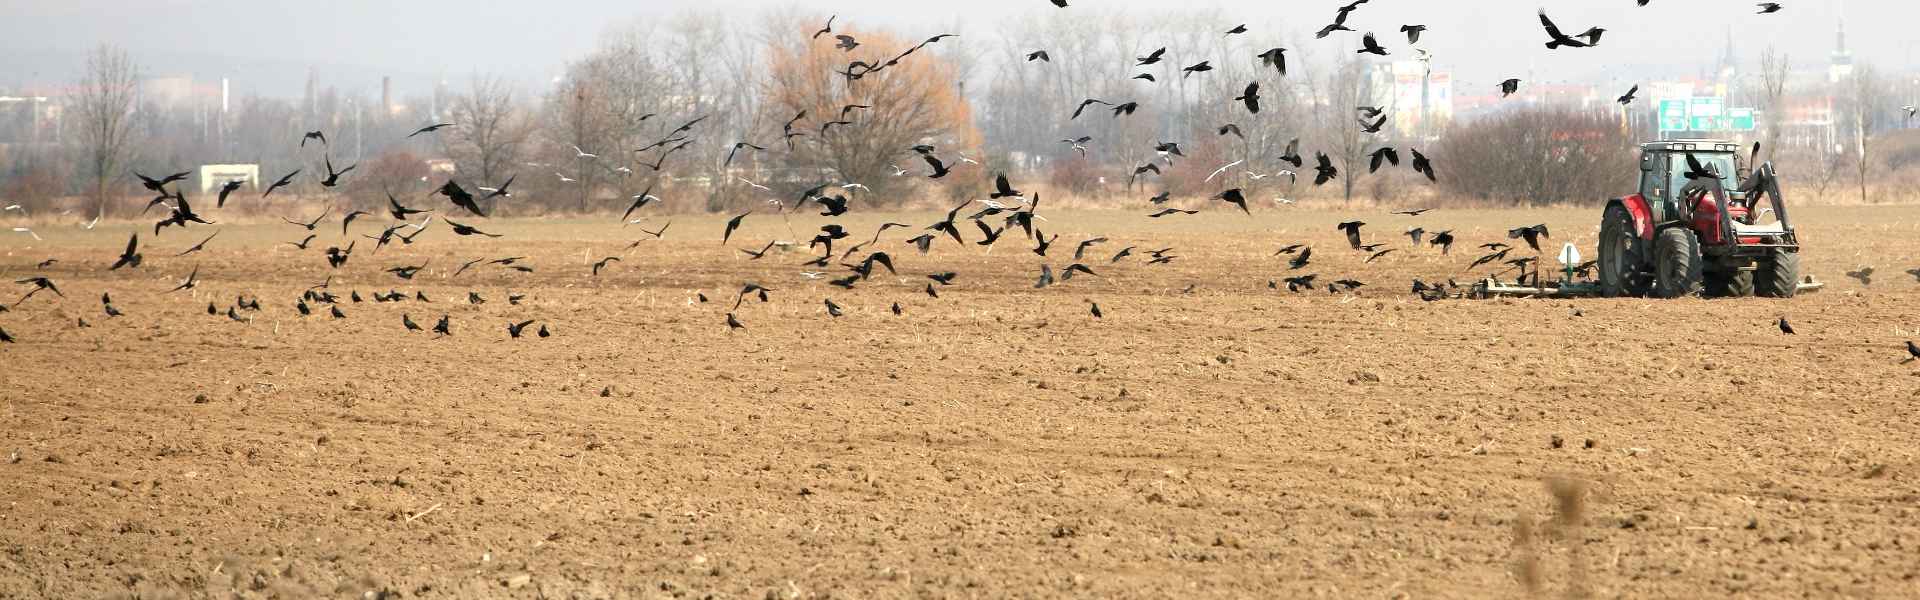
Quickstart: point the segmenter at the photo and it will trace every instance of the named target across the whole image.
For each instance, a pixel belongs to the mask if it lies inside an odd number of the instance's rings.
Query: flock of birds
[[[1006,234],[1017,230],[1033,254],[1047,260],[1059,237],[1044,234],[1039,195],[1021,192],[1005,174],[998,174],[987,198],[963,202],[904,242],[926,255],[944,237],[963,247],[969,242],[962,232],[972,228],[981,234],[971,244],[988,249],[1011,240]],[[873,277],[878,267],[898,276],[892,255],[875,248],[889,229],[914,230],[914,225],[887,222],[862,242],[842,242],[853,236],[839,224],[827,223],[805,245],[810,258],[800,276],[850,290]],[[456,236],[501,237],[452,219],[449,210],[409,207],[390,194],[387,213],[394,220],[375,235],[361,235],[373,243],[373,252],[394,243],[409,245],[439,217]],[[1148,265],[1167,264],[1179,258],[1174,248],[1146,249],[1130,245],[1099,262],[1088,252],[1108,239],[1096,236],[1074,244],[1070,263],[1057,271],[1043,261],[1032,287],[1046,288],[1079,276],[1099,276],[1092,265],[1114,265],[1139,253]],[[1485,252],[1470,262],[1467,271],[1490,265],[1506,267],[1494,276],[1518,270],[1521,279],[1540,276],[1541,240],[1551,236],[1542,223],[1508,230],[1509,241],[1524,244],[1532,254],[1513,255],[1520,247],[1500,240],[1479,245]],[[144,188],[157,194],[146,208],[164,207],[166,216],[154,224],[154,237],[170,226],[212,225],[173,184],[186,180],[190,171],[154,178],[134,173]],[[849,213],[852,203],[846,195],[867,187],[856,182],[828,182],[803,191],[791,207],[779,199],[766,200],[775,212],[799,211],[813,201],[829,219]],[[486,218],[489,201],[512,198],[512,176],[496,187],[475,186],[476,194],[450,178],[432,192],[472,218]],[[672,154],[694,143],[701,116],[675,128],[655,142],[635,150],[637,164],[661,171]],[[1321,276],[1307,271],[1314,257],[1312,247],[1296,244],[1280,248],[1273,256],[1291,256],[1285,265],[1292,274],[1267,285],[1299,293],[1321,289]],[[953,35],[940,34],[889,58],[851,61],[839,74],[845,77],[850,92],[858,94],[859,80],[900,64],[916,52]],[[293,307],[303,317],[315,314],[322,305],[333,319],[346,319],[331,278],[303,291]],[[951,163],[930,143],[901,150],[927,164],[926,178],[941,179],[962,166],[980,164],[960,153]],[[1365,254],[1367,264],[1402,250],[1365,239],[1366,222],[1355,220],[1338,224],[1351,250]],[[355,256],[358,239],[352,239],[351,226],[359,218],[377,216],[365,211],[345,213],[340,222],[345,246],[333,245],[320,251],[330,269],[339,269]],[[1598,46],[1606,30],[1595,26],[1578,35],[1565,35],[1542,10],[1539,16],[1551,49]],[[743,283],[723,317],[728,329],[745,329],[737,311],[749,297],[768,303],[773,289],[755,282]],[[1184,156],[1178,142],[1159,142],[1154,149],[1157,159],[1133,168],[1133,178],[1161,174]],[[1452,230],[1431,231],[1415,226],[1403,232],[1414,247],[1431,246],[1448,255],[1456,241]],[[263,309],[259,298],[241,297],[223,310],[210,302],[207,314],[244,322]],[[300,251],[309,251],[330,209],[311,219],[282,219],[308,235],[286,244]],[[1415,278],[1410,291],[1428,302],[1458,294],[1460,286],[1450,279],[1431,284]],[[43,275],[18,280],[32,289],[12,305],[0,305],[0,313],[14,310],[43,291],[65,297],[55,282]],[[107,270],[140,269],[145,261],[138,231]],[[1119,119],[1139,109],[1139,103],[1088,98],[1068,118],[1077,120],[1088,107],[1103,106]],[[480,258],[460,265],[450,278],[482,264],[531,272],[525,257]],[[1369,0],[1358,0],[1339,8],[1332,23],[1315,34],[1318,39],[1346,30],[1350,16]],[[1388,118],[1384,108],[1359,106],[1357,128],[1377,133]],[[1326,153],[1315,153],[1313,184],[1324,185],[1342,176]],[[620,219],[624,225],[645,222],[632,216],[659,199],[650,188],[633,197]],[[871,107],[857,102],[841,108],[837,117],[818,126],[822,133],[833,127],[859,127],[854,113]],[[314,175],[323,188],[333,188],[358,165],[337,168],[323,153],[324,176]],[[781,141],[790,148],[811,130],[796,127],[809,116],[805,109],[782,126]],[[863,45],[852,36],[834,33],[832,18],[812,38],[830,36],[836,47],[850,53]],[[1261,84],[1253,81],[1233,101],[1255,115],[1261,110]],[[1399,151],[1383,146],[1369,153],[1369,171],[1400,164]],[[1211,199],[1252,214],[1244,190],[1236,188],[1216,193]],[[957,272],[926,273],[925,295],[938,299],[940,287],[953,284]],[[1431,159],[1410,147],[1410,168],[1431,181],[1438,178]],[[1254,57],[1286,77],[1285,48],[1273,48]],[[1353,292],[1367,284],[1350,278],[1330,278],[1323,288],[1330,294]],[[372,295],[374,302],[430,301],[422,291],[407,295],[395,290]],[[730,217],[719,240],[727,245],[743,223],[760,209]],[[220,186],[213,206],[221,209],[246,182],[238,179]],[[779,241],[739,249],[747,261],[769,258]],[[1371,32],[1363,34],[1359,53],[1387,56],[1389,52]],[[767,152],[772,145],[745,140],[732,143],[728,164],[742,151]],[[409,282],[428,265],[397,265],[383,271]],[[1300,169],[1306,167],[1296,138],[1279,160]],[[302,171],[297,169],[266,186],[262,199],[293,183]],[[1417,44],[1428,27],[1411,23],[1400,28],[1410,45]],[[193,290],[199,283],[198,266],[167,293]],[[109,319],[124,316],[108,293],[101,294],[102,311]],[[430,331],[441,336],[454,335],[449,315],[442,314]],[[506,332],[517,339],[538,320],[508,322]],[[1141,67],[1167,59],[1166,47],[1137,58]],[[1167,207],[1146,216],[1156,218],[1194,214],[1199,211]],[[1183,78],[1212,71],[1209,60],[1182,68]],[[174,258],[200,252],[219,235],[218,230]],[[1087,153],[1092,137],[1063,140],[1074,151]],[[620,257],[614,256],[592,263],[590,276],[596,277]],[[327,147],[324,131],[305,132],[300,147],[311,141]],[[834,318],[844,314],[843,307],[826,297],[823,309]],[[452,124],[438,123],[418,129],[407,137],[434,133]],[[399,325],[410,332],[426,330],[405,313]],[[1512,78],[1499,84],[1504,94],[1516,93],[1521,81]],[[642,230],[653,239],[664,239],[671,220],[657,230]],[[1214,170],[1208,181],[1240,165],[1237,161]],[[1027,60],[1051,60],[1047,50],[1035,50]],[[1091,317],[1104,318],[1100,304],[1089,300]],[[1428,208],[1394,212],[1406,217],[1421,217]],[[487,301],[476,292],[469,292],[467,301],[476,305]],[[1151,199],[1156,206],[1170,202],[1164,191]],[[1780,11],[1779,4],[1762,4],[1762,14]],[[553,333],[542,323],[533,335],[548,337]],[[0,342],[13,343],[14,337],[0,328]],[[346,301],[363,302],[359,291],[350,291]],[[1247,32],[1246,25],[1226,30],[1228,36]],[[580,158],[599,160],[598,156],[574,148]],[[907,177],[913,173],[896,166],[894,176]],[[1778,323],[1784,333],[1793,333],[1784,317]],[[1581,272],[1591,272],[1594,262],[1574,267]],[[1296,177],[1294,172],[1284,170],[1268,176]],[[518,305],[524,296],[508,295],[508,303]],[[1221,128],[1222,136],[1238,129],[1230,123]],[[835,276],[828,271],[837,264],[846,274]],[[772,194],[771,188],[747,181],[756,189]],[[1637,86],[1619,101],[1632,102]],[[896,301],[889,309],[897,315],[904,311]],[[1908,343],[1913,356],[1920,359],[1920,348]],[[51,259],[38,265],[42,270],[59,261]],[[963,217],[962,212],[978,203],[979,209]],[[704,293],[697,293],[697,303],[710,301]],[[1048,0],[1064,8],[1068,0]],[[836,254],[836,243],[848,245]],[[1872,272],[1857,276],[1865,282]]]

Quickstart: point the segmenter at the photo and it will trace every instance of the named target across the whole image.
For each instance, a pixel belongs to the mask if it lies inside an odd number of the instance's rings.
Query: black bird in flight
[[[1037,50],[1026,55],[1026,61],[1029,62],[1039,61],[1044,62],[1051,62],[1049,53],[1045,50]]]
[[[995,183],[995,191],[990,194],[990,199],[997,199],[1007,197],[1021,197],[1022,193],[1018,190],[1012,188],[1009,181],[1003,173],[997,175]]]
[[[1399,154],[1393,147],[1382,147],[1370,154],[1369,175],[1375,172],[1384,164],[1390,164],[1397,167],[1400,162]]]
[[[621,260],[619,257],[606,257],[596,262],[591,266],[591,272],[593,277],[597,277],[600,271],[612,262],[617,262]]]
[[[1355,221],[1352,222],[1344,222],[1337,225],[1337,229],[1344,231],[1351,247],[1357,250],[1362,248],[1360,229],[1367,224],[1365,222]]]
[[[269,196],[276,190],[291,184],[293,180],[301,171],[301,169],[297,169],[281,178],[269,186],[262,196],[263,199]]]
[[[171,293],[186,290],[190,290],[197,286],[197,265],[186,279],[178,286],[166,293]]]
[[[1427,26],[1423,25],[1403,25],[1399,30],[1406,34],[1409,44],[1418,44],[1422,34],[1427,30]]]
[[[1262,62],[1262,66],[1270,66],[1276,69],[1283,78],[1286,74],[1285,48],[1276,47],[1268,50],[1258,55]]]
[[[1634,100],[1640,86],[1636,84],[1625,94],[1616,99],[1618,103],[1623,106],[1631,104]]]
[[[1432,165],[1428,158],[1416,149],[1410,149],[1412,160],[1411,164],[1413,169],[1417,172],[1426,176],[1430,181],[1437,181],[1437,179]]]
[[[1202,73],[1214,70],[1209,61],[1202,61],[1202,62],[1186,67],[1182,69],[1183,79],[1194,73]]]
[[[447,196],[454,205],[467,210],[473,214],[484,218],[488,216],[476,202],[474,197],[455,182],[450,179],[438,189],[436,193]]]
[[[1450,230],[1434,233],[1428,245],[1441,246],[1443,255],[1450,254],[1450,247],[1456,241]]]
[[[176,257],[182,257],[204,250],[206,244],[218,236],[221,232],[217,231],[213,234],[176,255]]]
[[[1855,271],[1849,271],[1845,273],[1846,276],[1860,281],[1863,286],[1870,286],[1872,281],[1872,277],[1875,271],[1874,267],[1868,266]]]
[[[513,198],[509,188],[518,176],[517,175],[510,175],[508,179],[497,188],[488,191],[487,188],[481,187],[480,190],[489,192],[487,194],[478,200],[485,201],[497,197]]]
[[[327,261],[332,269],[337,269],[342,266],[348,261],[357,241],[353,241],[344,250],[338,247],[328,247],[325,252]]]
[[[425,133],[433,133],[443,128],[453,126],[453,123],[440,123],[423,127],[406,136],[407,139]]]
[[[1155,213],[1148,215],[1151,218],[1159,218],[1175,214],[1180,214],[1191,215],[1196,214],[1200,211],[1194,210],[1185,210],[1173,208],[1165,208]]]
[[[1222,200],[1235,205],[1243,210],[1243,213],[1250,215],[1250,211],[1246,203],[1242,190],[1239,188],[1235,188],[1224,191],[1213,197],[1213,199]]]
[[[1546,49],[1557,49],[1563,47],[1577,48],[1582,47],[1589,47],[1589,43],[1565,35],[1547,15],[1543,7],[1538,12],[1540,21],[1550,39],[1546,44]]]
[[[1363,37],[1363,47],[1355,53],[1373,54],[1380,56],[1386,56],[1390,54],[1384,47],[1380,46],[1372,32],[1366,32]]]
[[[1304,165],[1304,161],[1299,152],[1299,138],[1292,138],[1288,144],[1283,154],[1279,160],[1292,165],[1296,168],[1300,168]]]
[[[1260,86],[1258,82],[1249,83],[1241,96],[1233,99],[1243,103],[1250,113],[1257,114],[1260,112],[1260,102],[1259,90]]]
[[[330,207],[310,222],[305,222],[297,221],[283,217],[283,221],[293,225],[302,227],[308,231],[315,231],[319,223],[329,214],[330,214]]]
[[[360,216],[372,216],[372,213],[356,210],[344,216],[342,223],[342,236],[346,236],[351,222]]]
[[[1759,7],[1759,11],[1755,14],[1769,14],[1777,12],[1783,9],[1783,7],[1780,3],[1770,2],[1763,2],[1755,4]]]
[[[1532,226],[1516,228],[1508,231],[1509,239],[1525,239],[1529,246],[1537,252],[1541,251],[1538,240],[1543,237],[1551,238],[1548,228],[1544,223]]]
[[[1520,79],[1516,78],[1511,78],[1503,81],[1499,84],[1503,98],[1508,97],[1515,93],[1519,90],[1521,83]]]
[[[1339,176],[1339,172],[1337,168],[1332,165],[1331,160],[1325,153],[1316,153],[1317,166],[1315,168],[1316,173],[1314,186],[1320,186],[1331,181]]]
[[[1310,258],[1312,251],[1310,247],[1301,250],[1293,259],[1289,261],[1289,266],[1290,270],[1297,270],[1310,264]]]
[[[324,187],[336,187],[338,184],[339,177],[357,168],[357,164],[351,165],[345,169],[336,172],[330,161],[330,157],[323,157],[328,174],[320,183]]]
[[[109,270],[112,271],[125,267],[139,268],[143,260],[143,256],[138,251],[138,238],[136,232],[130,238],[124,251],[116,260]]]
[[[738,229],[743,220],[754,212],[750,210],[745,213],[734,217],[729,220],[726,225],[723,234],[723,245],[729,241],[732,233]]]
[[[1146,66],[1158,63],[1162,59],[1168,48],[1162,47],[1152,52],[1144,57],[1137,57],[1137,62],[1136,66]]]
[[[327,140],[322,131],[312,131],[304,133],[300,145],[303,149],[307,140],[319,140],[323,145],[327,145]]]
[[[142,181],[143,187],[149,190],[157,192],[162,194],[166,194],[165,187],[167,184],[185,180],[191,173],[191,171],[169,175],[158,180],[143,175],[137,172],[132,173]]]
[[[431,211],[414,209],[401,205],[396,198],[389,193],[388,195],[390,203],[389,212],[392,217],[396,220],[405,221],[410,216],[416,214],[423,214]]]
[[[228,181],[221,186],[218,193],[216,208],[223,208],[227,199],[232,192],[237,190],[247,182],[243,179],[236,179]]]
[[[922,158],[934,171],[927,176],[932,179],[939,179],[944,177],[951,171],[946,165],[936,157],[930,154],[923,154]]]
[[[469,226],[449,220],[445,220],[453,230],[456,235],[467,236],[478,235],[491,238],[498,238],[502,235],[488,233]]]
[[[317,235],[310,234],[302,240],[298,242],[283,242],[286,244],[293,246],[298,249],[303,251],[308,249],[310,243],[317,238]]]
[[[425,268],[428,264],[424,263],[416,266],[403,266],[386,269],[386,272],[391,273],[403,280],[411,280],[419,272]]]

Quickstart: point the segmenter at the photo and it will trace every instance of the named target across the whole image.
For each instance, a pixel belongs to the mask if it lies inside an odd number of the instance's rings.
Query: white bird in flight
[[[1206,182],[1210,182],[1215,178],[1230,169],[1238,166],[1244,163],[1244,159],[1243,159],[1222,166],[1211,173],[1205,180]]]
[[[576,158],[591,158],[596,159],[600,157],[595,154],[587,153],[582,150],[576,145],[572,147],[576,153]]]

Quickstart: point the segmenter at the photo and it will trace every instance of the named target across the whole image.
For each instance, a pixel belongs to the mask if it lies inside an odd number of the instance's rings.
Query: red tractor
[[[1719,297],[1754,296],[1788,298],[1799,292],[1799,244],[1782,199],[1779,184],[1771,163],[1763,164],[1748,173],[1740,158],[1740,148],[1731,142],[1706,140],[1678,140],[1642,144],[1639,193],[1609,201],[1603,216],[1598,260],[1600,291],[1606,297],[1654,295],[1665,299],[1700,294]]]

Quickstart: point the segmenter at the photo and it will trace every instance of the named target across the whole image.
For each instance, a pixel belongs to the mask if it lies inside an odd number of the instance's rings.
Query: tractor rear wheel
[[[1645,293],[1644,277],[1640,274],[1644,269],[1646,243],[1635,234],[1631,216],[1625,207],[1617,204],[1607,208],[1603,216],[1598,257],[1601,290],[1604,297],[1636,296]]]
[[[1682,227],[1674,227],[1657,232],[1655,241],[1656,285],[1660,298],[1675,298],[1699,294],[1702,289],[1704,260],[1701,253],[1698,238],[1692,231]]]
[[[1755,275],[1756,284],[1755,289],[1757,296],[1773,298],[1793,298],[1797,293],[1799,281],[1799,257],[1797,253],[1783,249],[1774,249],[1771,260],[1763,261]]]

